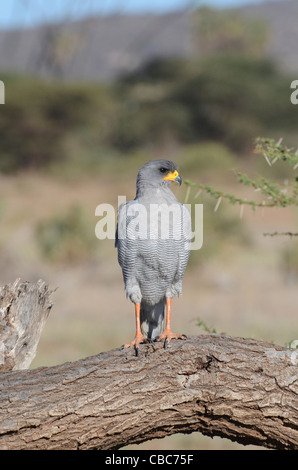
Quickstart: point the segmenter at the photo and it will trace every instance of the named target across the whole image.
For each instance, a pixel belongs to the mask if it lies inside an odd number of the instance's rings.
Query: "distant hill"
[[[153,57],[187,56],[191,54],[192,48],[190,29],[190,15],[187,11],[163,15],[151,15],[127,16],[113,15],[105,17],[96,17],[65,25],[50,25],[28,30],[0,31],[0,72],[6,69],[47,75],[51,67],[56,75],[60,74],[68,78],[97,79],[105,80],[113,78],[126,71],[134,70]],[[54,58],[57,47],[57,41],[60,41],[60,56]]]
[[[190,12],[183,11],[161,15],[113,15],[105,17],[95,17],[68,24],[47,25],[25,30],[0,31],[0,72],[11,71],[46,76],[50,74],[62,78],[106,80],[114,79],[122,73],[135,70],[152,58],[161,57],[185,57],[194,54],[195,46],[192,34],[192,17]],[[276,0],[237,9],[245,15],[264,17],[272,27],[272,35],[267,53],[276,59],[281,66],[290,71],[298,73],[298,30],[297,26],[298,0]]]
[[[272,0],[256,5],[252,5],[239,9],[243,14],[266,19],[271,28],[272,33],[269,45],[268,52],[282,67],[291,72],[296,72],[298,76],[298,0]]]

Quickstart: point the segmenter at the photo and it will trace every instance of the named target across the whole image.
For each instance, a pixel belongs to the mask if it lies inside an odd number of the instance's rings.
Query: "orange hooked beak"
[[[176,169],[174,172],[169,172],[163,179],[166,181],[172,181],[177,182],[180,186],[182,182],[182,181],[181,177]]]

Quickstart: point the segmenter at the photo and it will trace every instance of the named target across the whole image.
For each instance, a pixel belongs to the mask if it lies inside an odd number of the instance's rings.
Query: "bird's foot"
[[[151,341],[149,340],[141,334],[137,334],[134,340],[122,346],[122,349],[125,349],[133,346],[135,350],[137,357],[139,354],[139,345],[141,344],[148,343]]]
[[[157,337],[155,341],[159,342],[164,341],[164,348],[166,348],[169,343],[172,339],[185,339],[188,337],[184,334],[175,334],[169,329],[165,329],[163,333]]]

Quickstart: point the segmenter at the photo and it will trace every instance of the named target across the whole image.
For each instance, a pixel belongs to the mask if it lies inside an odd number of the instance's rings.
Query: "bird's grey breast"
[[[140,198],[129,202],[118,211],[118,257],[125,279],[135,278],[141,289],[143,297],[149,302],[156,301],[164,296],[167,289],[172,285],[182,279],[186,267],[189,254],[187,243],[189,237],[190,215],[187,209],[179,203],[173,194],[154,193],[147,197]]]

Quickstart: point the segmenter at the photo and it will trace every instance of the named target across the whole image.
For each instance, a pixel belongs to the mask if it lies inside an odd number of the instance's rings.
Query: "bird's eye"
[[[162,167],[162,168],[159,169],[160,172],[163,173],[167,172],[168,170]]]

